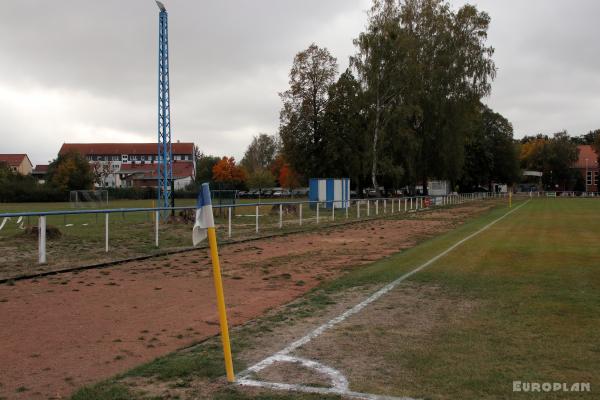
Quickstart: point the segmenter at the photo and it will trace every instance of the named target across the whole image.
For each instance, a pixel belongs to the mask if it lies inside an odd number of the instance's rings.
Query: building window
[[[599,182],[599,175],[600,175],[599,173],[600,171],[596,171],[595,173],[594,171],[594,185],[598,186]]]
[[[587,171],[587,177],[586,184],[588,185],[592,185],[593,181],[593,171]]]

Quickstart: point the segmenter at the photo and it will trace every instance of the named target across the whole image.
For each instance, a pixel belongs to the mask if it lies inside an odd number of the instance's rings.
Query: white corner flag
[[[214,222],[209,184],[207,183],[203,183],[197,198],[197,203],[196,218],[192,234],[193,246],[197,246],[201,242],[207,238],[207,228],[214,228]]]

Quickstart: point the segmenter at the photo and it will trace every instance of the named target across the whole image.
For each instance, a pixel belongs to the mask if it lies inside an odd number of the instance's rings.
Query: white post
[[[357,219],[360,219],[360,207],[361,201],[359,200],[358,199],[356,203],[357,207]]]
[[[232,207],[229,207],[228,210],[228,237],[231,238],[232,234]]]
[[[348,219],[349,209],[350,205],[350,201],[344,203],[345,207],[345,218]]]
[[[378,200],[375,200],[375,214],[378,215]]]
[[[371,216],[370,215],[370,203],[368,199],[367,200],[367,217]]]
[[[394,201],[392,198],[391,203],[391,214],[395,213],[394,212]]]
[[[301,227],[302,223],[302,212],[303,204],[301,204],[303,203],[299,204],[299,224]]]
[[[282,212],[282,204],[280,204],[279,207],[279,228],[281,229],[283,225]]]
[[[316,205],[316,223],[319,224],[319,204],[321,203],[317,202]]]
[[[414,209],[413,208],[413,199],[411,196],[410,201],[410,210]]]
[[[159,247],[159,223],[160,215],[159,211],[155,211],[155,246],[158,247]]]
[[[335,201],[332,201],[332,221],[336,220],[335,219]]]
[[[386,214],[387,210],[387,200],[385,199],[383,200],[384,204],[383,202],[384,208],[384,214]],[[393,206],[393,201],[392,203],[392,208]]]
[[[255,230],[257,234],[259,231],[259,207],[258,204],[255,208]]]
[[[39,264],[44,264],[47,262],[46,253],[46,216],[40,216],[38,224],[39,252]]]
[[[105,215],[105,252],[108,252],[109,250],[109,215],[107,212]]]

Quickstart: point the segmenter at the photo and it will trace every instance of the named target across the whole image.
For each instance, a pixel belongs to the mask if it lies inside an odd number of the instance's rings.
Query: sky
[[[157,135],[157,51],[158,9],[153,0],[102,1],[80,0],[2,0],[0,32],[0,134],[2,138],[0,153],[27,153],[34,164],[46,163],[54,158],[63,142],[155,142]],[[268,0],[202,1],[164,0],[169,13],[169,26],[172,141],[194,141],[205,154],[236,156],[239,161],[253,136],[259,133],[277,134],[281,103],[278,93],[287,90],[289,72],[294,55],[313,43],[328,48],[338,61],[340,72],[348,66],[348,57],[355,52],[352,41],[365,27],[370,0]],[[498,71],[491,95],[483,101],[512,122],[517,136],[566,130],[572,135],[580,135],[600,127],[600,23],[600,0],[474,0],[468,2],[491,15],[488,44],[495,48],[494,58]],[[449,0],[455,9],[466,3],[462,0]]]

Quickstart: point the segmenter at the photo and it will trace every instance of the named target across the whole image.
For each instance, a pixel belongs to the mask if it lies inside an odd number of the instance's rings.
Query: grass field
[[[600,385],[600,342],[597,337],[600,326],[600,248],[600,202],[593,199],[554,199],[535,199],[410,278],[369,306],[296,350],[294,355],[315,360],[338,370],[347,378],[350,390],[381,395],[434,399],[579,398],[597,398]],[[236,372],[270,355],[325,321],[357,303],[382,286],[414,268],[504,214],[508,210],[502,205],[455,230],[321,286],[294,302],[232,332]],[[341,396],[288,393],[225,385],[219,342],[216,338],[192,348],[178,352],[76,393],[74,399],[187,398],[248,399],[307,399],[336,398]],[[327,379],[296,365],[277,365],[255,378],[327,388]],[[556,392],[536,393],[513,392],[513,381],[531,382],[590,383],[591,392],[581,393]]]
[[[104,214],[93,214],[58,216],[47,216],[47,224],[57,227],[63,235],[57,239],[49,239],[47,245],[48,261],[47,265],[37,265],[37,235],[24,235],[23,226],[37,226],[37,217],[24,217],[22,224],[17,224],[16,217],[9,221],[0,232],[0,279],[70,267],[119,260],[127,258],[183,249],[191,247],[191,224],[173,223],[161,223],[159,229],[159,248],[155,247],[154,221],[152,212],[135,212],[131,213],[114,213],[109,216],[109,253],[105,252],[104,241]],[[255,230],[255,206],[241,206],[258,200],[241,200],[233,213],[232,228],[232,237],[228,237],[228,222],[226,209],[215,210],[217,229],[220,241],[247,239],[282,232],[289,232],[314,228],[316,224],[316,213],[314,209],[305,204],[302,209],[303,225],[299,225],[297,213],[283,213],[283,227],[279,229],[279,218],[278,209],[273,209],[272,203],[276,199],[266,199],[264,205],[259,207],[259,234]],[[70,203],[2,203],[0,207],[0,212],[22,212],[72,210]],[[153,200],[119,200],[110,202],[106,208],[114,209],[127,208],[153,208]],[[321,209],[319,223],[332,223],[331,211]],[[176,202],[176,206],[193,206],[196,199],[181,199]],[[336,222],[345,221],[345,211],[336,209]],[[349,220],[356,220],[356,207],[354,203],[349,211]],[[363,204],[361,218],[366,217],[366,208]],[[374,204],[371,204],[371,217],[375,214]],[[392,211],[389,202],[387,212]],[[384,213],[380,204],[380,215]]]

